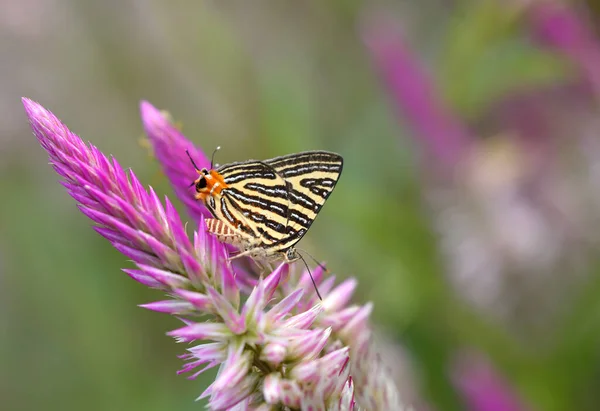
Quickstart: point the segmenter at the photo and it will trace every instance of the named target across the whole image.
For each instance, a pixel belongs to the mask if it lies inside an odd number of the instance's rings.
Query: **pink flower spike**
[[[327,343],[332,331],[330,327],[326,329],[317,329],[308,331],[304,334],[293,339],[290,343],[288,349],[289,355],[294,358],[306,360],[311,360],[317,357],[321,352]]]
[[[304,289],[298,289],[291,293],[270,309],[267,315],[270,320],[274,322],[278,321],[294,309],[297,305],[301,299],[304,293]]]
[[[342,283],[332,291],[327,294],[323,302],[323,307],[326,312],[334,312],[344,307],[350,299],[357,285],[357,281],[354,279],[348,279]]]
[[[285,360],[287,351],[286,346],[280,342],[275,342],[271,343],[267,343],[264,347],[260,354],[260,359],[269,363],[273,368],[277,367]]]
[[[141,101],[140,106],[140,112],[145,131],[153,147],[154,152],[178,197],[185,205],[191,216],[198,222],[204,217],[210,217],[209,213],[202,203],[195,199],[193,190],[189,188],[190,183],[197,179],[198,175],[186,153],[187,149],[199,168],[210,167],[210,162],[202,151],[198,149],[177,130],[162,113],[146,101]]]
[[[362,334],[364,335],[363,331],[368,329],[367,324],[369,315],[372,311],[373,307],[372,303],[368,303],[356,312],[356,313],[345,325],[339,332],[340,334],[352,339],[352,338],[356,339]]]
[[[285,280],[289,275],[289,264],[284,262],[279,265],[276,269],[263,280],[264,288],[265,298],[268,302],[272,297],[274,292],[278,286],[280,282]]]
[[[291,375],[294,379],[298,379],[300,381],[311,381],[316,382],[321,378],[325,378],[326,376],[322,374],[321,368],[327,371],[327,377],[337,377],[347,362],[349,351],[348,346],[334,351],[318,359],[305,363],[300,364],[292,370]]]
[[[524,411],[530,409],[523,402],[509,385],[488,360],[482,355],[476,352],[463,352],[458,355],[454,362],[453,369],[453,382],[464,399],[470,411]]]
[[[209,269],[207,261],[209,254],[209,250],[210,236],[208,233],[206,225],[204,218],[201,218],[199,223],[198,230],[194,234],[194,247],[199,258],[202,263],[205,270]]]
[[[527,10],[534,36],[538,41],[552,47],[570,59],[581,73],[583,77],[596,93],[600,93],[600,46],[593,29],[588,23],[588,18],[585,14],[579,15],[575,7],[565,2],[549,1],[532,1]]]
[[[246,330],[246,325],[244,319],[230,303],[226,298],[211,287],[207,287],[207,292],[215,309],[226,325],[232,333],[238,335],[243,334]]]
[[[280,400],[282,404],[293,409],[300,409],[302,404],[305,397],[297,382],[292,380],[282,379],[279,383],[280,396]]]
[[[299,286],[303,288],[307,291],[312,291],[316,298],[316,292],[314,292],[314,287],[310,275],[311,274],[316,284],[320,285],[325,271],[324,269],[325,265],[323,264],[316,267],[310,274],[308,270],[303,270],[301,277],[300,276]],[[319,286],[319,292],[321,289]]]
[[[223,362],[226,358],[226,345],[223,343],[208,343],[200,345],[187,349],[194,357],[200,359]]]
[[[351,411],[355,410],[356,404],[354,396],[354,386],[352,376],[348,377],[348,378],[343,390],[342,395],[339,401],[339,410],[346,410]]]
[[[266,306],[267,302],[265,298],[264,287],[265,280],[263,280],[254,288],[243,307],[241,315],[245,319],[247,324],[255,321],[255,316],[259,312]]]
[[[144,271],[140,270],[130,269],[121,269],[123,271],[136,281],[151,288],[165,288],[164,285],[153,278],[147,275]]]
[[[139,306],[153,311],[165,313],[170,314],[175,314],[180,315],[187,314],[194,311],[194,306],[187,301],[171,300],[165,300],[140,305]]]
[[[251,353],[245,350],[244,344],[230,344],[228,348],[227,358],[220,368],[216,379],[212,386],[212,394],[209,403],[211,409],[225,410],[242,401],[248,396],[255,386],[257,376],[250,373],[252,366],[252,357]]]
[[[254,374],[248,374],[238,384],[228,387],[228,389],[221,392],[213,390],[208,406],[212,410],[218,410],[229,411],[235,406],[248,398],[256,388],[258,383],[258,377]]]
[[[163,284],[168,286],[173,289],[180,288],[187,288],[191,285],[188,279],[178,274],[168,271],[159,269],[148,265],[142,264],[138,264],[138,267],[148,275]]]
[[[128,257],[135,262],[144,264],[146,265],[161,266],[161,262],[158,258],[151,254],[140,250],[132,246],[130,246],[120,243],[113,243],[112,246],[127,257]]]
[[[167,335],[174,337],[183,342],[190,342],[196,340],[204,340],[208,339],[218,341],[222,341],[233,336],[227,326],[221,323],[194,323],[194,324],[168,332]]]
[[[391,23],[380,16],[375,16],[369,23],[364,31],[363,37],[372,57],[375,68],[380,74],[394,103],[397,107],[399,116],[407,119],[416,131],[417,141],[428,155],[445,170],[453,169],[465,155],[472,142],[472,138],[459,119],[450,112],[449,108],[445,107],[432,82],[419,63],[411,54],[398,31]]]
[[[225,298],[232,304],[233,308],[237,310],[240,304],[240,290],[238,286],[232,270],[231,264],[227,260],[225,253],[225,248],[223,247],[218,249],[222,256],[222,261],[226,261],[221,267],[220,274],[221,284],[220,284],[222,293]]]
[[[267,403],[272,404],[276,404],[281,401],[282,396],[282,392],[280,384],[281,382],[281,377],[279,373],[271,373],[265,377],[263,385],[263,394]]]
[[[334,286],[336,281],[336,279],[335,275],[330,275],[319,284],[319,289],[323,296],[324,295],[328,295],[331,290]]]
[[[284,327],[305,329],[308,328],[323,311],[322,304],[318,304],[309,310],[289,318],[282,323]]]
[[[176,316],[185,324],[167,334],[182,342],[202,341],[179,358],[186,362],[179,372],[193,379],[208,369],[218,367],[218,377],[200,397],[208,397],[208,408],[216,410],[243,410],[266,411],[274,407],[336,410],[351,371],[357,391],[357,402],[371,409],[398,409],[393,384],[376,356],[369,351],[369,331],[367,322],[370,306],[344,308],[356,284],[352,279],[334,288],[334,276],[323,280],[322,267],[316,268],[314,274],[326,297],[325,303],[316,303],[311,283],[306,273],[299,283],[297,275],[291,276],[289,263],[280,265],[264,279],[234,270],[227,259],[226,246],[207,232],[203,216],[208,214],[203,205],[194,199],[193,190],[187,190],[196,173],[184,152],[187,147],[201,167],[207,160],[151,105],[142,102],[141,108],[144,124],[165,171],[184,202],[200,223],[191,241],[175,208],[168,199],[163,202],[151,187],[146,191],[133,172],[124,170],[118,161],[107,157],[95,147],[84,143],[51,113],[32,101],[24,99],[23,103],[35,135],[49,156],[51,164],[63,180],[63,185],[79,204],[81,211],[99,226],[94,229],[136,264],[138,268],[123,270],[142,284],[162,290],[168,299],[142,304],[143,308]],[[353,352],[353,361],[348,361],[348,350]],[[282,295],[283,299],[277,303],[274,298]]]
[[[212,301],[207,295],[196,292],[183,289],[174,289],[175,294],[186,300],[199,310],[203,312],[209,312],[213,313],[216,312],[212,304]]]
[[[330,326],[337,332],[345,326],[356,314],[356,313],[363,308],[355,305],[355,306],[348,307],[342,310],[332,314],[329,314],[322,319],[321,324],[324,326]]]
[[[228,348],[227,358],[223,364],[213,385],[213,391],[219,391],[224,390],[239,383],[248,373],[252,365],[252,361],[250,353],[244,350],[244,344],[230,344]]]

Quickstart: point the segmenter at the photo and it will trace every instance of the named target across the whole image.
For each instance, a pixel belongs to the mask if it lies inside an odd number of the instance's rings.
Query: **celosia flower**
[[[475,352],[463,352],[458,354],[453,365],[452,374],[454,384],[462,396],[469,411],[524,411],[530,409],[499,374],[484,356]]]
[[[406,119],[415,132],[415,137],[425,153],[441,168],[440,172],[452,171],[464,157],[472,142],[471,136],[463,125],[440,100],[430,80],[416,59],[412,56],[395,27],[379,15],[365,29],[364,38],[371,55],[375,70],[379,72],[390,96],[401,117]]]
[[[579,16],[576,10],[570,5],[565,2],[538,0],[531,1],[524,2],[526,14],[530,21],[534,37],[544,44],[554,48],[567,57],[581,73],[583,78],[593,89],[596,93],[600,92],[600,60],[599,43],[593,31],[589,26],[584,16]]]
[[[236,271],[228,261],[226,248],[207,232],[203,218],[206,212],[187,199],[186,189],[194,175],[183,168],[187,161],[179,151],[191,150],[199,161],[207,162],[201,151],[197,150],[148,103],[141,105],[146,130],[157,150],[157,154],[177,192],[199,223],[191,242],[175,209],[167,198],[164,206],[151,188],[147,192],[131,171],[127,174],[115,159],[109,160],[94,146],[85,144],[50,112],[28,99],[22,99],[35,135],[49,154],[51,163],[64,180],[63,184],[80,205],[81,211],[98,225],[94,228],[137,265],[137,269],[124,269],[130,276],[142,284],[165,291],[170,299],[141,305],[150,310],[176,315],[184,321],[184,326],[168,333],[182,343],[203,342],[190,348],[184,358],[187,362],[181,371],[193,378],[207,369],[218,367],[218,376],[199,398],[207,398],[210,409],[263,410],[287,408],[320,410],[402,409],[396,390],[377,357],[370,350],[370,333],[367,322],[370,307],[345,307],[357,282],[348,280],[335,288],[333,276],[322,282],[322,269],[314,270],[324,296],[323,303],[317,302],[307,273],[297,277],[289,265],[282,264],[264,278],[256,281],[247,297],[241,297],[250,279]]]

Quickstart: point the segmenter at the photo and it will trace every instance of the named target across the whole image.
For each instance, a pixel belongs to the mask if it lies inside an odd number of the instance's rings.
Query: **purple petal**
[[[292,380],[281,379],[278,384],[278,389],[280,392],[280,396],[279,398],[282,404],[293,409],[301,409],[301,406],[305,397],[297,382]]]
[[[319,378],[323,377],[322,370],[327,370],[327,377],[338,377],[343,368],[346,364],[348,359],[349,351],[348,346],[334,351],[318,359],[297,365],[291,372],[292,377],[300,381],[307,381],[318,382]]]
[[[153,236],[142,231],[138,231],[138,235],[146,246],[150,248],[155,255],[159,258],[161,262],[161,266],[175,271],[179,271],[183,269],[179,255],[172,249],[157,239]]]
[[[207,359],[213,361],[217,361],[221,362],[225,361],[226,357],[226,346],[222,343],[208,343],[189,348],[188,350],[195,357],[201,359]]]
[[[324,326],[332,326],[333,330],[337,332],[345,326],[362,308],[358,306],[351,306],[337,312],[330,313],[322,318],[320,324]]]
[[[232,386],[227,387],[227,389],[220,392],[214,390],[209,401],[209,409],[220,410],[230,410],[235,406],[249,397],[255,389],[258,383],[258,376],[255,374],[248,374],[239,383]]]
[[[160,260],[153,255],[147,253],[135,248],[119,243],[113,243],[112,245],[120,252],[131,259],[136,263],[144,264],[150,266],[161,266]]]
[[[174,238],[175,244],[177,244],[178,250],[182,250],[186,252],[192,252],[193,247],[191,243],[179,216],[175,208],[167,197],[165,197],[165,209],[166,219],[171,232]]]
[[[196,288],[202,288],[203,284],[207,284],[209,282],[208,277],[204,269],[198,261],[198,257],[195,255],[195,250],[191,250],[194,254],[190,254],[187,252],[180,252],[180,258],[188,277]]]
[[[185,288],[190,286],[189,280],[183,276],[169,271],[164,270],[151,266],[137,263],[138,267],[142,270],[148,275],[155,279],[161,283],[168,286],[173,289]]]
[[[285,360],[287,352],[286,345],[279,342],[275,342],[271,343],[267,343],[263,348],[260,354],[260,359],[269,363],[273,367],[277,367]]]
[[[213,391],[222,390],[228,387],[238,384],[249,372],[252,366],[252,362],[250,353],[245,351],[245,345],[244,343],[236,345],[229,345],[228,350],[227,357],[213,385]]]
[[[587,81],[594,89],[596,93],[600,92],[600,44],[583,16],[578,16],[571,6],[557,2],[533,2],[527,10],[535,37],[542,42],[555,48],[573,61],[582,73]]]
[[[454,383],[462,395],[467,404],[469,410],[474,411],[523,411],[528,409],[518,397],[514,391],[509,385],[483,356],[472,353],[463,353],[458,356],[453,368],[453,379]]]
[[[331,292],[327,294],[323,302],[324,310],[327,312],[335,312],[342,308],[350,299],[357,285],[357,281],[354,279],[348,279],[342,283]]]
[[[276,372],[266,375],[263,384],[263,395],[267,403],[271,404],[275,404],[279,403],[282,398],[282,394],[283,394],[280,383],[281,383],[281,375]]]
[[[279,265],[271,274],[264,279],[263,283],[265,298],[267,301],[271,299],[280,282],[287,278],[289,274],[289,264],[284,262]]]
[[[311,279],[310,278],[310,273],[306,270],[304,270],[301,276],[298,286],[306,289],[304,290],[315,290]],[[311,273],[314,280],[316,284],[320,285],[325,271],[324,268],[324,264],[317,266]]]
[[[196,292],[183,289],[174,289],[175,294],[183,298],[191,303],[195,307],[200,311],[207,312],[216,313],[211,300],[207,295]]]
[[[407,119],[415,130],[418,137],[418,142],[433,159],[443,167],[452,169],[466,153],[472,139],[461,122],[445,107],[427,75],[405,45],[396,29],[387,22],[381,20],[372,22],[364,34],[365,41],[371,54],[375,67],[380,73],[394,102],[398,108],[398,116]]]
[[[293,292],[287,296],[269,310],[268,315],[269,319],[273,322],[277,322],[291,311],[295,307],[301,299],[304,293],[304,289],[298,289]]]
[[[178,338],[183,342],[190,342],[196,340],[204,340],[208,339],[216,341],[222,341],[232,337],[231,333],[226,325],[222,323],[211,323],[205,322],[203,323],[197,323],[168,332],[167,335]]]
[[[284,321],[282,325],[284,327],[294,328],[307,329],[315,320],[320,313],[323,312],[323,308],[321,304],[318,304],[309,310],[301,313],[290,318]]]
[[[343,327],[339,332],[342,335],[351,340],[356,341],[357,346],[361,340],[369,339],[370,335],[370,331],[368,325],[368,319],[373,308],[373,303],[369,303],[359,309],[356,313]]]
[[[239,335],[246,332],[246,323],[243,318],[233,307],[225,297],[212,288],[208,287],[207,290],[208,294],[212,301],[214,307],[219,315],[223,320],[233,334]]]
[[[224,296],[232,304],[235,309],[239,309],[240,299],[240,290],[238,286],[232,270],[230,264],[226,263],[222,265],[220,272],[221,282],[221,289]],[[224,254],[224,249],[221,249],[223,252]]]
[[[174,300],[165,300],[139,305],[140,307],[159,312],[170,314],[187,314],[194,311],[194,307],[190,303],[186,301]]]
[[[139,180],[135,174],[133,170],[129,170],[129,174],[130,184],[136,200],[137,202],[137,206],[145,210],[149,208],[149,204],[148,195],[144,187]]]
[[[150,251],[153,249],[146,244],[144,233],[120,221],[116,218],[102,212],[83,206],[79,206],[80,211],[86,216],[95,222],[100,225],[118,232],[128,240],[133,243],[144,251]]]
[[[118,242],[119,243],[128,244],[126,245],[130,246],[134,245],[120,233],[118,231],[98,226],[92,228],[101,235],[112,243]]]
[[[355,410],[356,405],[354,393],[354,385],[353,380],[351,376],[349,376],[346,384],[343,390],[342,396],[340,397],[339,404],[339,410],[348,410],[352,411]]]
[[[151,288],[165,288],[164,285],[148,275],[142,270],[126,269],[121,269],[126,273],[132,278],[136,281]]]
[[[256,317],[260,311],[264,308],[266,304],[264,292],[264,282],[260,282],[259,285],[254,288],[243,307],[241,315],[245,319],[247,323],[251,323],[256,322]]]
[[[171,125],[162,113],[146,101],[142,101],[139,106],[145,131],[153,147],[155,154],[178,197],[185,205],[189,213],[195,221],[199,222],[203,218],[211,215],[201,202],[195,199],[193,190],[189,189],[189,184],[198,178],[197,174],[186,153],[187,149],[199,168],[210,167],[210,162],[201,150],[196,149],[192,143],[185,138],[181,132]]]
[[[331,328],[319,329],[311,330],[295,338],[290,342],[288,350],[289,354],[295,358],[305,360],[311,360],[317,357],[326,345],[331,334]]]

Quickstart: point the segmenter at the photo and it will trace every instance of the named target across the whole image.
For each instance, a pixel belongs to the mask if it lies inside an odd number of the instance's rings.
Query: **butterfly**
[[[214,218],[205,220],[208,231],[221,241],[236,247],[242,251],[232,258],[247,256],[269,263],[281,260],[291,262],[301,258],[294,245],[300,241],[312,224],[323,205],[332,192],[341,174],[343,166],[343,158],[338,154],[325,151],[307,151],[262,161],[252,160],[227,164],[214,169],[211,161],[211,169],[199,169],[190,156],[191,161],[199,176],[193,183],[196,192],[195,198],[203,202]]]

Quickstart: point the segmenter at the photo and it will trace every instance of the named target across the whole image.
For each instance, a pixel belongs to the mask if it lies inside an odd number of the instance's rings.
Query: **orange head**
[[[215,170],[208,170],[204,168],[197,171],[200,177],[193,182],[196,192],[195,198],[204,202],[205,202],[207,197],[215,195],[220,195],[221,190],[228,187],[224,180],[223,176]]]
[[[211,163],[211,171],[205,168],[199,169],[187,150],[186,151],[194,167],[199,175],[199,178],[194,181],[190,186],[194,185],[196,192],[195,198],[204,202],[209,196],[220,195],[221,190],[228,187],[222,175],[212,168],[212,160]]]

